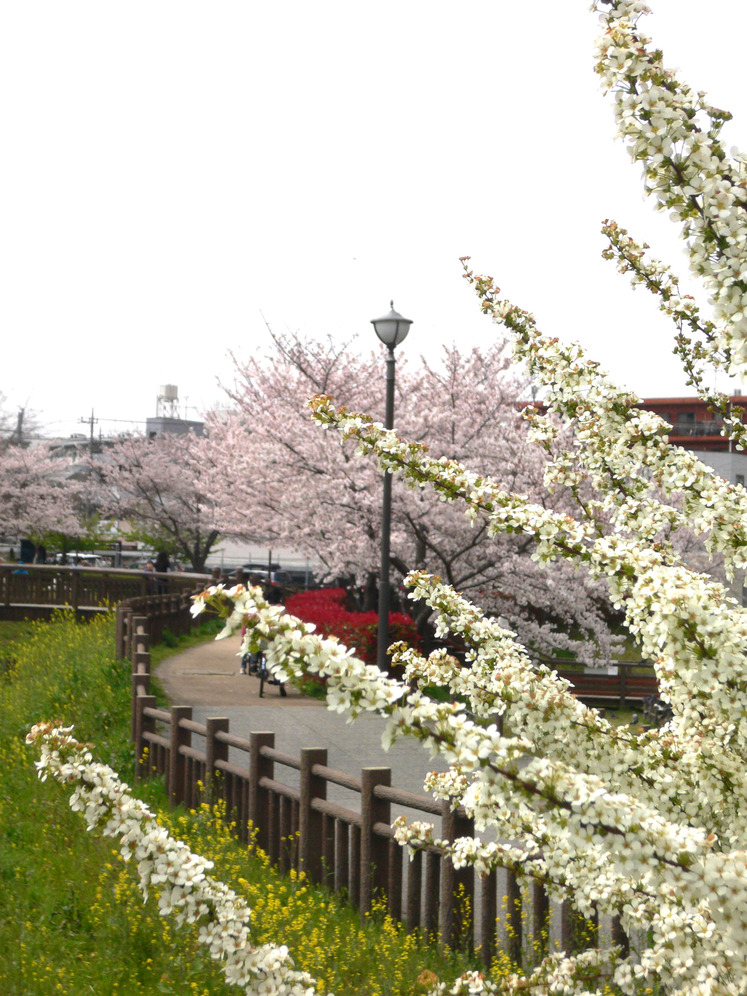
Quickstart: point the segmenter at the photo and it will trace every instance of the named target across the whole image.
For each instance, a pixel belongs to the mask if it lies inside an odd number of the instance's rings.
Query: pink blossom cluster
[[[218,526],[227,533],[303,551],[332,575],[351,577],[362,591],[375,585],[380,564],[381,480],[372,461],[354,460],[354,446],[317,430],[308,417],[307,398],[322,391],[362,411],[377,412],[382,401],[381,356],[361,356],[333,339],[317,341],[301,335],[272,335],[269,349],[236,366],[236,384],[229,391],[235,407],[211,417],[207,474]],[[482,523],[466,520],[458,510],[427,490],[394,489],[392,504],[391,581],[398,586],[409,570],[418,566],[444,578],[484,607],[505,617],[539,653],[571,651],[588,664],[606,659],[617,643],[608,623],[610,612],[603,589],[561,564],[553,577],[532,563],[525,535],[489,535]],[[433,454],[455,459],[555,509],[570,509],[565,488],[548,495],[543,484],[546,454],[530,444],[519,411],[531,391],[527,378],[519,373],[502,338],[477,351],[451,347],[428,359],[402,355],[397,361],[395,420],[404,436],[422,441]],[[427,608],[420,605],[412,609],[421,632],[427,621]]]
[[[22,535],[40,537],[49,532],[57,532],[72,536],[80,535],[83,531],[81,520],[81,485],[67,479],[68,462],[53,455],[47,444],[38,444],[27,448],[13,445],[0,446],[0,534],[13,536]]]

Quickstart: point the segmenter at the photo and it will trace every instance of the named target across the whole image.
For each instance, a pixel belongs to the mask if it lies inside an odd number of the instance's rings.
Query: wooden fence
[[[639,706],[649,697],[658,693],[658,687],[653,667],[636,662],[619,662],[612,668],[604,669],[572,669],[563,666],[560,661],[549,662],[561,677],[565,678],[572,684],[574,693],[586,703],[607,707],[624,709]]]
[[[49,616],[54,610],[70,610],[82,617],[95,613],[111,610],[115,604],[133,598],[167,594],[174,595],[195,590],[198,585],[202,587],[211,580],[210,576],[173,572],[163,574],[112,568],[71,567],[52,565],[0,564],[0,619],[18,619]]]
[[[147,647],[162,642],[164,634],[167,630],[176,636],[180,636],[190,632],[191,627],[199,622],[192,617],[190,610],[191,604],[191,595],[197,589],[193,588],[170,594],[150,595],[133,598],[120,602],[116,607],[116,624],[115,639],[116,655],[118,660],[130,660],[137,665],[135,637],[136,631],[140,629],[140,638],[146,640],[148,667],[150,655]]]
[[[514,874],[502,872],[477,877],[471,868],[457,870],[436,846],[421,849],[410,862],[394,839],[391,823],[392,806],[404,807],[410,817],[435,823],[439,839],[450,840],[473,834],[473,825],[462,809],[455,811],[428,796],[399,790],[391,785],[391,769],[382,767],[365,768],[356,776],[328,767],[326,749],[308,748],[295,757],[277,748],[273,731],[252,732],[247,739],[231,734],[228,718],[208,718],[204,724],[193,721],[191,707],[159,708],[150,688],[150,617],[134,614],[127,605],[128,619],[122,621],[123,643],[132,665],[132,733],[136,751],[138,779],[163,776],[171,805],[195,806],[202,801],[223,802],[225,817],[243,843],[261,847],[280,871],[301,870],[313,881],[345,894],[365,917],[378,897],[393,917],[452,946],[468,949],[478,943],[481,960],[488,966],[500,945],[517,964],[538,958],[552,946],[569,952],[598,943],[599,921],[581,921],[567,901],[553,909],[542,883],[531,880],[523,889]],[[627,941],[616,917],[604,925],[610,939],[626,948]],[[340,788],[355,801],[344,805],[327,798]],[[141,609],[164,611],[151,601]]]

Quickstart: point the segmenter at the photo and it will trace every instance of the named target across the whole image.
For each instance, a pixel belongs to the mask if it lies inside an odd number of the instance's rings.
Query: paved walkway
[[[396,787],[424,795],[423,781],[428,770],[444,768],[439,759],[431,759],[422,746],[409,738],[397,741],[387,753],[380,745],[384,722],[376,716],[362,716],[350,725],[344,717],[327,709],[325,703],[305,696],[291,686],[287,686],[287,697],[280,697],[278,686],[265,684],[263,698],[259,697],[259,678],[240,674],[239,637],[204,644],[162,661],[157,671],[157,677],[172,704],[193,706],[193,720],[203,724],[208,716],[229,718],[231,734],[246,738],[250,732],[274,731],[276,749],[297,756],[301,748],[327,748],[329,766],[359,777],[362,767],[383,766],[392,768],[392,784]],[[344,789],[329,797],[343,804],[351,801]]]
[[[287,697],[281,697],[277,686],[265,685],[263,698],[259,698],[259,678],[240,674],[239,637],[202,645],[167,659],[159,667],[156,674],[172,704],[193,706],[193,720],[203,725],[207,717],[229,718],[230,733],[246,738],[250,732],[275,732],[275,748],[296,757],[302,748],[328,748],[328,766],[359,778],[362,768],[372,766],[391,767],[393,787],[424,795],[423,780],[430,769],[445,770],[440,758],[431,759],[423,747],[410,738],[399,740],[386,752],[380,745],[384,722],[376,716],[363,716],[348,724],[344,717],[327,709],[325,703],[302,695],[294,688],[287,686]],[[359,812],[360,796],[338,786],[328,784],[328,800]],[[392,806],[391,819],[404,815],[409,819],[432,821],[434,817],[402,807]],[[297,783],[297,773],[276,764],[274,778],[287,784]],[[231,760],[238,764],[246,764],[246,755],[235,751]],[[479,925],[480,902],[475,899],[475,922]],[[435,818],[438,833],[440,822]]]

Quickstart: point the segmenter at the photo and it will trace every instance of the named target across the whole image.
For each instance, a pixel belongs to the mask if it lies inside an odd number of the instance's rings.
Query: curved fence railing
[[[53,565],[0,564],[0,619],[43,617],[58,609],[74,611],[80,616],[112,609],[114,605],[128,599],[193,591],[211,581],[211,576],[178,572],[160,574],[123,569],[76,567]]]
[[[568,902],[552,904],[543,883],[529,878],[520,882],[510,871],[475,877],[472,868],[456,869],[437,846],[423,847],[408,863],[390,828],[394,809],[435,823],[440,839],[449,840],[472,834],[474,827],[463,811],[392,786],[390,768],[364,768],[357,776],[329,767],[325,749],[307,748],[294,757],[276,748],[274,732],[257,731],[244,738],[231,734],[228,718],[210,718],[204,725],[193,721],[190,707],[160,708],[151,692],[150,649],[168,628],[175,636],[189,631],[193,623],[190,596],[217,576],[177,574],[157,575],[111,569],[0,565],[0,609],[28,616],[30,608],[49,611],[67,607],[81,613],[110,610],[116,601],[116,654],[131,665],[132,731],[139,779],[163,776],[171,805],[223,801],[226,820],[248,846],[260,846],[280,869],[304,871],[311,880],[345,893],[365,917],[379,897],[392,917],[451,946],[478,947],[483,963],[489,965],[501,944],[515,963],[528,965],[552,948],[569,952],[597,945],[600,934],[598,919],[579,920]],[[611,687],[610,698],[637,698],[648,686],[634,687],[633,670],[624,669],[623,675],[598,675],[606,684],[590,689],[593,695]],[[604,939],[627,948],[628,943],[617,917],[603,923]],[[577,692],[583,697],[582,678],[576,671]]]
[[[327,766],[327,749],[308,748],[293,756],[277,748],[273,731],[254,731],[246,738],[232,734],[228,717],[208,718],[204,724],[194,721],[190,706],[159,707],[151,691],[149,646],[154,615],[123,615],[131,608],[122,608],[124,641],[132,667],[132,731],[137,761],[136,778],[163,777],[171,805],[221,802],[225,821],[248,847],[260,846],[281,871],[302,870],[311,880],[346,894],[365,918],[378,897],[392,917],[403,921],[407,927],[466,950],[477,945],[483,964],[489,965],[501,945],[515,963],[529,965],[550,949],[572,951],[598,944],[600,933],[598,918],[580,920],[568,902],[552,904],[543,883],[527,877],[523,884],[509,871],[476,876],[471,868],[456,869],[437,846],[423,847],[409,862],[394,838],[391,823],[394,808],[412,818],[434,822],[439,839],[450,840],[472,834],[475,828],[462,809],[455,811],[428,796],[402,791],[391,785],[391,768],[365,768],[356,776]],[[603,935],[624,949],[629,945],[617,917],[604,921]],[[152,598],[144,608],[165,618],[169,606],[164,598],[159,606]],[[179,626],[174,615],[169,626]]]

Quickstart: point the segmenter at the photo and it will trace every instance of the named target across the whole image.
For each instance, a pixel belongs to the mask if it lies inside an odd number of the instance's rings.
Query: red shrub
[[[368,663],[376,663],[378,618],[377,612],[351,612],[345,606],[347,595],[343,588],[330,589],[320,589],[297,593],[287,598],[285,604],[288,612],[306,622],[314,623],[318,634],[325,637],[335,636],[348,647],[355,648],[356,655]],[[419,641],[413,619],[401,613],[389,613],[390,642],[404,640],[417,648]]]

